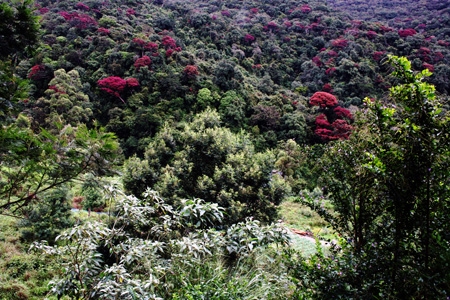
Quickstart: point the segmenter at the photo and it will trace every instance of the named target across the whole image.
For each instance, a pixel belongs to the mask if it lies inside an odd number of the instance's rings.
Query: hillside
[[[293,138],[300,143],[321,142],[313,133],[315,112],[307,104],[309,97],[317,91],[331,92],[343,107],[359,106],[364,96],[383,98],[391,84],[383,58],[388,54],[407,56],[417,71],[427,68],[435,72],[431,79],[441,93],[446,94],[450,91],[449,42],[444,21],[430,32],[415,21],[403,24],[402,28],[349,18],[346,14],[329,8],[321,1],[298,2],[285,0],[271,1],[179,1],[129,2],[113,1],[103,2],[90,0],[82,3],[70,1],[38,1],[43,33],[43,44],[34,58],[21,63],[21,75],[30,77],[35,87],[33,95],[26,107],[33,117],[35,126],[51,127],[52,119],[49,115],[52,99],[58,98],[58,88],[52,88],[58,81],[53,72],[61,68],[68,72],[75,69],[78,78],[73,97],[81,100],[80,108],[69,122],[79,120],[88,123],[95,119],[119,136],[126,156],[142,152],[143,148],[167,120],[178,121],[209,106],[218,109],[225,125],[235,130],[243,128],[254,134],[260,148],[273,147],[278,141]],[[132,85],[121,82],[106,82],[102,86],[99,81],[109,77],[134,78]],[[61,106],[57,114],[68,115]]]
[[[14,300],[49,299],[247,300],[254,299],[449,299],[450,291],[450,29],[449,1],[233,0],[7,0],[0,3],[0,299]]]

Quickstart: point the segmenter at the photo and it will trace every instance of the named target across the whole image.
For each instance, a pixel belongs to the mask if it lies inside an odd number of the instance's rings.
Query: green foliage
[[[18,56],[25,52],[37,42],[39,30],[38,17],[33,14],[33,9],[31,7],[34,2],[33,0],[5,2],[0,4],[0,58],[3,59],[11,55]]]
[[[59,187],[59,188],[45,192],[40,197],[42,201],[27,208],[25,218],[18,225],[23,228],[21,232],[22,239],[28,242],[39,240],[45,240],[52,244],[53,244],[57,235],[63,230],[70,227],[75,223],[71,215],[71,207],[68,201],[68,190],[64,187]]]
[[[248,136],[243,133],[234,134],[229,130],[220,126],[220,119],[217,112],[210,110],[206,111],[194,117],[192,122],[175,127],[167,124],[151,143],[147,147],[144,161],[134,157],[125,164],[124,187],[135,195],[141,195],[148,186],[159,191],[164,197],[185,198],[198,197],[220,205],[227,210],[227,223],[236,220],[243,220],[250,215],[264,221],[273,220],[276,214],[276,205],[280,203],[288,189],[282,177],[273,172],[275,156],[272,152],[257,153],[249,140]]]
[[[200,200],[182,202],[179,207],[171,206],[155,192],[148,190],[142,199],[124,195],[119,191],[109,190],[115,195],[116,211],[114,219],[109,227],[97,222],[89,222],[64,231],[58,238],[61,244],[53,247],[40,243],[33,244],[32,249],[55,258],[65,268],[61,279],[52,282],[52,292],[60,297],[64,295],[86,299],[108,299],[120,297],[120,299],[181,299],[194,299],[200,295],[211,299],[241,299],[253,294],[272,299],[281,299],[288,292],[289,282],[280,260],[275,258],[280,255],[272,245],[284,245],[287,241],[285,229],[278,225],[263,227],[257,222],[249,220],[231,227],[227,232],[221,233],[213,229],[199,229],[222,220],[222,209],[215,204],[206,203]],[[229,260],[231,256],[239,260],[236,264]],[[255,257],[262,257],[256,263]],[[147,228],[146,232],[142,232],[142,228]],[[136,236],[141,231],[141,237]]]
[[[35,119],[39,126],[44,128],[53,130],[57,129],[55,123],[70,124],[74,126],[81,123],[85,124],[89,124],[93,113],[89,101],[89,97],[82,92],[82,85],[79,74],[76,70],[72,70],[66,73],[63,68],[54,72],[54,77],[49,83],[49,89],[45,90],[46,97],[42,97],[37,100],[33,112]]]
[[[61,129],[56,136],[44,130],[37,135],[29,128],[19,128],[14,125],[2,126],[0,130],[0,154],[2,162],[0,171],[1,176],[0,187],[0,213],[20,214],[22,209],[31,203],[39,202],[39,194],[43,192],[66,183],[74,179],[82,173],[91,172],[103,174],[109,171],[117,156],[118,146],[114,134],[104,132],[102,128],[88,129],[84,124],[74,128],[69,125]]]
[[[448,226],[449,206],[445,200],[449,197],[450,174],[448,169],[450,149],[449,138],[449,119],[441,110],[433,86],[423,80],[430,72],[413,73],[408,59],[390,56],[389,61],[394,68],[394,75],[403,83],[391,89],[392,104],[388,105],[379,101],[366,99],[367,110],[361,118],[358,131],[350,141],[335,143],[327,152],[322,161],[324,174],[321,184],[335,211],[329,211],[306,194],[303,201],[325,218],[342,237],[349,241],[350,247],[345,247],[342,253],[348,271],[343,274],[350,293],[364,298],[400,298],[404,299],[441,298],[448,296],[449,282],[443,267],[449,264],[448,257],[442,254],[447,252],[449,240],[444,232]],[[330,290],[323,288],[315,290],[315,299],[327,298]],[[320,283],[318,277],[313,280],[309,279],[312,289]]]

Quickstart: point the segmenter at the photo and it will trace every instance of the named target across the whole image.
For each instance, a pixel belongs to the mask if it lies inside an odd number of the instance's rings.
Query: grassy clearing
[[[336,238],[331,229],[327,226],[327,222],[320,217],[317,213],[313,211],[308,207],[296,202],[292,199],[286,199],[279,207],[279,213],[283,222],[285,223],[287,227],[297,229],[304,231],[309,231],[316,235],[320,236],[326,239],[334,239]],[[301,243],[308,244],[305,242],[301,242]]]

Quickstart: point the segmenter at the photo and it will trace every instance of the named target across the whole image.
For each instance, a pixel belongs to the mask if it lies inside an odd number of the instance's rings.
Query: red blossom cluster
[[[98,84],[101,89],[109,94],[118,97],[124,104],[125,102],[121,97],[119,93],[124,91],[125,87],[126,88],[127,84],[126,80],[123,79],[119,77],[109,77],[104,79],[98,80],[97,84]]]
[[[248,42],[253,42],[255,39],[255,37],[249,34],[246,34],[244,38],[245,41]]]
[[[381,25],[378,28],[379,32],[382,33],[386,33],[394,30],[392,28]]]
[[[308,13],[312,11],[312,10],[309,6],[305,4],[306,5],[302,5],[300,8],[301,11],[305,13]]]
[[[141,39],[136,38],[131,41],[135,44],[135,45],[139,47],[143,47],[146,43],[145,41]]]
[[[327,83],[323,85],[322,89],[327,92],[331,93],[333,91],[332,86],[328,83]]]
[[[341,139],[348,139],[353,129],[345,118],[351,121],[353,118],[351,114],[347,109],[336,106],[337,102],[336,98],[331,94],[324,92],[316,92],[310,99],[310,104],[320,106],[324,113],[317,116],[315,121],[316,127],[315,132],[323,141],[327,141]]]
[[[94,27],[98,24],[96,20],[89,16],[84,14],[79,14],[75,12],[73,13],[68,13],[64,11],[62,11],[57,13],[61,15],[61,16],[65,18],[66,21],[70,21],[70,24],[75,27],[82,29],[85,29],[89,27]]]
[[[436,62],[444,59],[444,55],[440,52],[436,52],[434,55],[434,61],[436,61]]]
[[[143,47],[147,50],[149,50],[153,52],[157,51],[158,47],[159,46],[155,43],[149,42]]]
[[[194,78],[199,75],[198,69],[197,66],[193,65],[187,65],[184,70],[184,74],[189,78]]]
[[[325,71],[326,75],[330,76],[337,70],[335,69],[337,68],[334,67],[330,68]]]
[[[316,66],[321,67],[323,64],[319,57],[315,56],[317,57],[313,57],[312,60]]]
[[[420,47],[418,51],[419,54],[422,55],[429,55],[431,54],[431,50],[425,47]]]
[[[98,25],[97,21],[88,15],[83,14],[76,17],[71,21],[71,25],[78,28],[83,29],[85,29],[89,27],[94,27]]]
[[[269,22],[267,25],[267,28],[272,30],[276,30],[278,27],[278,25],[277,24],[273,22]]]
[[[166,52],[165,56],[168,57],[170,57],[174,52],[174,50],[172,49],[167,49]]]
[[[333,57],[337,57],[338,55],[338,53],[336,51],[332,50],[331,50],[327,52],[328,56]]]
[[[108,29],[101,27],[96,30],[101,33],[106,35],[110,34],[110,31]]]
[[[368,31],[366,34],[369,39],[374,39],[377,35],[378,34],[374,31]]]
[[[134,88],[139,86],[139,82],[134,78],[130,78],[126,80],[123,79],[119,77],[107,77],[109,78],[102,79],[97,82],[98,85],[101,89],[109,94],[119,98],[124,104],[125,102],[122,98],[119,93],[123,92],[127,87],[130,88]]]
[[[322,115],[317,116],[315,122],[316,126],[321,127],[327,127],[331,125],[328,121],[326,115],[324,114],[320,114]]]
[[[140,58],[139,58],[135,61],[134,65],[137,71],[139,71],[141,67],[148,66],[146,67],[150,66],[151,62],[151,60],[148,56],[144,56]]]
[[[346,109],[339,106],[338,106],[333,109],[333,110],[337,117],[342,118],[346,118],[350,120],[353,120],[353,117],[349,110]]]
[[[176,48],[176,43],[174,39],[168,36],[165,36],[164,38],[163,36],[162,43],[166,49],[172,49]]]
[[[136,13],[134,9],[127,9],[126,12],[127,17],[129,15],[136,15]]]
[[[222,16],[230,17],[230,12],[228,11],[221,11]]]
[[[340,49],[344,48],[348,46],[348,41],[345,39],[336,39],[332,41],[332,46],[337,47],[335,48],[340,48]]]
[[[126,83],[127,87],[131,88],[135,88],[139,86],[140,85],[137,79],[133,78],[128,78],[130,79],[126,79]]]
[[[39,12],[42,14],[44,14],[50,11],[49,10],[49,9],[45,7],[41,7],[40,9],[39,7]]]
[[[32,67],[31,71],[28,76],[28,78],[36,80],[41,79],[45,77],[44,70],[45,72],[45,67],[42,65],[36,65]]]
[[[259,9],[258,11],[258,8],[251,8],[250,11],[254,14],[258,13]]]
[[[333,130],[331,135],[327,133],[327,134],[323,133],[321,138],[325,138],[330,140],[343,139],[349,139],[349,137],[353,129],[353,127],[345,120],[340,119],[336,119],[330,126],[334,129]]]
[[[288,28],[292,26],[292,22],[288,21],[287,21],[283,23],[285,24],[284,25]]]
[[[386,51],[378,51],[373,53],[373,58],[375,61],[379,61]]]
[[[427,63],[423,63],[422,67],[425,69],[427,69],[431,72],[434,72],[434,66],[432,65]]]
[[[253,65],[252,68],[257,69],[262,69],[262,65],[260,64],[255,64],[257,65]]]
[[[57,13],[60,14],[66,21],[70,21],[75,18],[80,16],[78,15],[79,14],[75,12],[73,13],[69,13],[65,11],[62,11]]]
[[[75,5],[76,8],[81,10],[88,11],[91,9],[86,5],[82,3],[79,3]]]
[[[310,104],[322,107],[322,108],[335,106],[337,104],[337,100],[335,96],[329,93],[325,92],[316,92],[310,99]]]
[[[413,36],[413,35],[417,34],[416,30],[412,29],[405,29],[403,30],[399,30],[398,32],[399,36],[405,38],[409,36]]]
[[[57,93],[63,94],[67,94],[66,92],[59,90],[56,86],[52,85],[54,86],[49,86],[49,89],[53,90]]]

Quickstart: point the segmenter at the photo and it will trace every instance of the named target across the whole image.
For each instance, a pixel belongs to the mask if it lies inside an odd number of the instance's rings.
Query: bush
[[[252,216],[264,222],[274,220],[276,216],[276,207],[286,195],[287,188],[282,177],[274,171],[275,156],[271,150],[261,153],[256,152],[247,135],[243,133],[234,134],[229,129],[220,127],[220,119],[218,113],[209,109],[193,118],[192,122],[179,125],[178,127],[166,125],[150,144],[146,147],[145,160],[133,158],[126,163],[125,174],[123,178],[125,188],[137,196],[141,196],[147,186],[160,192],[162,196],[176,199],[189,198],[202,198],[209,202],[216,203],[225,208],[227,214],[225,223],[229,224],[238,221],[242,221],[247,217]]]
[[[41,196],[42,200],[40,203],[37,203],[28,208],[25,219],[23,219],[18,225],[23,228],[21,232],[22,239],[29,242],[39,240],[45,240],[52,244],[53,244],[57,235],[63,230],[70,227],[75,223],[71,215],[71,207],[68,201],[68,189],[64,187],[58,189],[52,190],[45,193]]]

